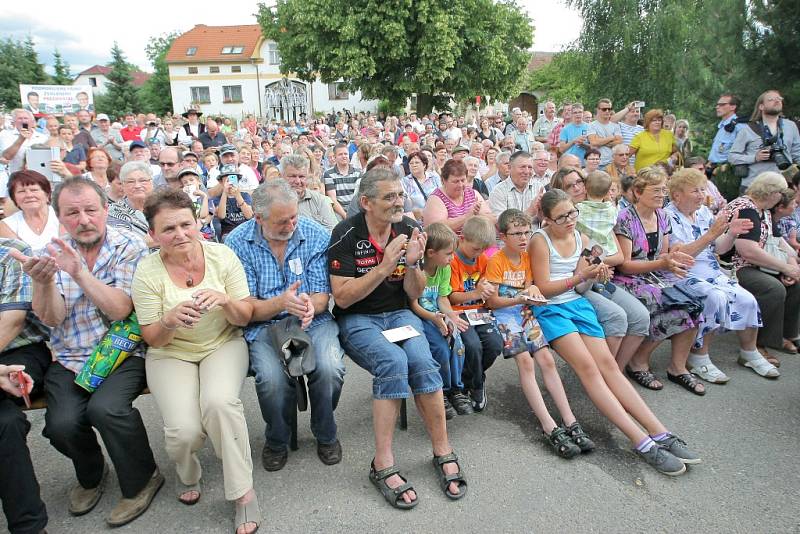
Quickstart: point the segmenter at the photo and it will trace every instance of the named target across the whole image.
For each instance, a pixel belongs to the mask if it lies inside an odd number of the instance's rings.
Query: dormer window
[[[186,52],[186,55],[189,56],[193,56],[196,54],[197,50],[197,48],[195,47],[189,47]]]

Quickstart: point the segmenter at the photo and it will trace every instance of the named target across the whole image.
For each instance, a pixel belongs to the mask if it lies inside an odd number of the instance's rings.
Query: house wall
[[[106,85],[108,80],[105,75],[101,74],[92,74],[88,75],[82,74],[77,77],[73,83],[73,85],[91,85],[90,78],[96,78],[97,85],[93,89],[93,94],[103,94],[107,91]]]
[[[192,105],[192,87],[208,87],[209,102],[196,105],[206,114],[222,114],[236,118],[241,118],[248,114],[267,117],[272,117],[270,110],[266,108],[265,95],[265,88],[283,78],[278,65],[269,63],[269,41],[263,41],[258,55],[264,60],[222,63],[170,63],[169,71],[173,105],[175,113],[181,113]],[[306,90],[306,113],[339,111],[344,108],[359,111],[376,111],[378,102],[374,100],[361,101],[360,92],[348,94],[346,99],[330,99],[328,85],[318,80],[310,84],[303,82]],[[223,86],[241,86],[242,102],[223,102],[224,91]],[[241,73],[232,72],[232,66],[239,66]],[[219,72],[211,73],[211,66],[218,67]],[[198,72],[189,74],[190,67],[196,68]],[[299,81],[289,75],[288,80]]]

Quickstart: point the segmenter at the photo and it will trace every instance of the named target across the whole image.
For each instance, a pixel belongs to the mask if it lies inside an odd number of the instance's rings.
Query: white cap
[[[110,120],[108,115],[103,113],[101,113],[97,115],[96,120],[98,121],[102,120],[106,120],[106,121]]]

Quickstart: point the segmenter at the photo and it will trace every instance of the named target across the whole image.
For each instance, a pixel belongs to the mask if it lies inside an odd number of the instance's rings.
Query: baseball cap
[[[233,175],[237,175],[242,176],[238,169],[238,166],[234,164],[225,164],[220,167],[220,171],[219,176]]]
[[[129,147],[129,150],[132,150],[136,148],[147,148],[144,142],[137,140],[133,141],[132,141]]]
[[[225,144],[220,147],[219,151],[219,155],[221,156],[228,153],[237,153],[237,151],[234,145],[230,144]]]
[[[104,120],[108,121],[110,120],[108,115],[103,113],[101,113],[97,115],[96,120],[99,121]]]
[[[196,169],[192,167],[187,167],[178,172],[176,178],[180,179],[182,176],[190,174],[196,176],[200,176]]]
[[[195,152],[191,151],[187,151],[182,154],[182,159],[186,159],[188,157],[194,157],[194,158],[199,160],[199,158],[197,154]]]

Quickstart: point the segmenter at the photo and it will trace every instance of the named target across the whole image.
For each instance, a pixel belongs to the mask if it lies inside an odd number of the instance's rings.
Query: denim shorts
[[[563,303],[532,307],[546,339],[551,342],[567,334],[575,332],[592,337],[605,339],[606,335],[599,323],[594,308],[584,297]]]
[[[439,365],[432,356],[420,319],[408,309],[376,314],[359,314],[343,315],[338,318],[340,342],[346,353],[355,363],[373,375],[373,399],[392,399],[407,398],[411,395],[431,393],[442,389],[443,384],[439,369]],[[382,335],[382,331],[408,325],[412,326],[420,335],[392,344]]]

